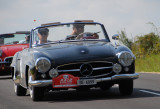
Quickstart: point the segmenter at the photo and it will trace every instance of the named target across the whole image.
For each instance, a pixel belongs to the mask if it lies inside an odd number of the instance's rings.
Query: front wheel
[[[15,94],[18,96],[25,96],[27,91],[28,90],[19,85],[15,83],[14,82],[14,86]]]
[[[133,80],[122,80],[124,81],[120,81],[119,86],[119,90],[121,95],[128,96],[132,94],[133,90]]]
[[[44,89],[42,88],[36,87],[30,86],[32,87],[29,87],[30,96],[33,101],[39,101],[43,99],[44,95]]]

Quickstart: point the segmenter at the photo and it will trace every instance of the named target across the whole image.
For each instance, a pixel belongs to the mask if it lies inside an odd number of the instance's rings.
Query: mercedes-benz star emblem
[[[89,64],[82,64],[80,67],[80,71],[81,75],[86,76],[90,76],[92,74],[93,70],[92,66]]]
[[[81,53],[85,53],[85,50],[81,50]]]

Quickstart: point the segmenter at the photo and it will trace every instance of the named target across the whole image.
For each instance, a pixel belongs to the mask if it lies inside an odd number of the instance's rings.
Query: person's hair
[[[25,36],[29,38],[30,38],[30,35]]]
[[[38,31],[39,34],[44,35],[48,35],[49,29],[47,28],[39,28]]]
[[[73,24],[73,28],[84,28],[85,25],[83,24]]]

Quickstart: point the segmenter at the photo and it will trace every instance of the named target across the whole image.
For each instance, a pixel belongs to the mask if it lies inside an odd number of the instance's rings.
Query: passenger
[[[0,45],[4,45],[4,39],[2,38],[0,38]]]
[[[39,40],[38,44],[40,44],[47,43],[47,41],[48,43],[47,38],[49,34],[49,29],[45,28],[39,28],[38,31],[38,36]]]
[[[22,43],[29,43],[30,39],[30,35],[28,35],[24,38],[26,39],[18,42],[21,44]]]
[[[30,39],[30,35],[27,35],[25,38],[25,43],[29,43]]]

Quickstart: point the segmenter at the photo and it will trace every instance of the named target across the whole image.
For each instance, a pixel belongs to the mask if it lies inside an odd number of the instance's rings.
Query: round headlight
[[[51,63],[50,60],[44,57],[39,58],[37,59],[35,64],[38,71],[42,73],[43,73],[47,72],[50,68],[51,67]]]
[[[56,77],[59,75],[57,70],[53,68],[53,70],[52,68],[49,72],[49,74],[51,78]]]
[[[134,55],[133,57],[132,54],[128,52],[121,52],[119,53],[118,54],[118,61],[124,66],[130,66],[132,63],[134,59]]]
[[[117,74],[121,72],[122,70],[122,69],[121,65],[116,63],[116,64],[113,65],[113,71]]]

